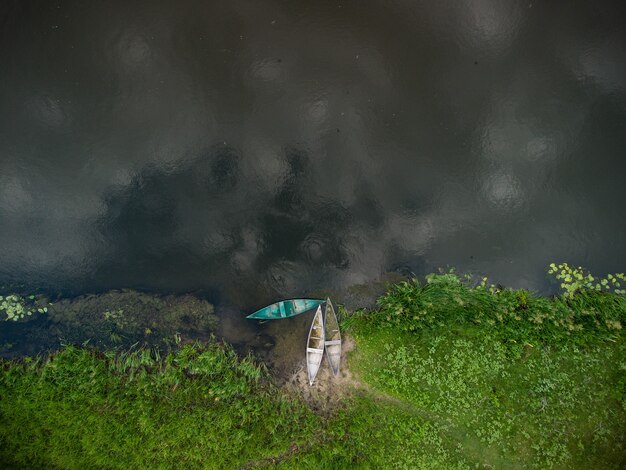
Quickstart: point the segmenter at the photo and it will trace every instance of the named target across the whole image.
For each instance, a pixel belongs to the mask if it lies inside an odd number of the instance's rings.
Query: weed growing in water
[[[13,321],[17,321],[22,319],[35,313],[45,313],[48,311],[47,307],[40,307],[35,304],[35,296],[33,295],[28,296],[27,298],[16,294],[11,294],[4,296],[0,296],[0,311],[4,311],[6,315],[4,319],[6,321],[12,320]]]
[[[575,294],[586,291],[598,291],[611,292],[618,295],[626,294],[626,289],[622,289],[622,283],[626,286],[626,275],[623,273],[608,274],[605,278],[595,277],[581,267],[572,267],[566,263],[562,263],[558,265],[551,263],[547,272],[554,276],[557,280],[561,281],[560,286],[564,291],[564,297],[573,298]]]

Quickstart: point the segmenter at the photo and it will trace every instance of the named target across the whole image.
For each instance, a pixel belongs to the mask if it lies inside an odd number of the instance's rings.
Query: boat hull
[[[313,385],[313,383],[319,370],[322,361],[324,350],[324,327],[321,307],[319,305],[312,322],[307,341],[307,346],[306,353],[308,377],[310,385]]]
[[[318,299],[292,299],[275,303],[261,309],[246,317],[249,319],[274,320],[292,317],[313,309],[321,305],[325,301]]]
[[[334,308],[329,297],[326,301],[324,313],[325,345],[326,356],[334,376],[338,376],[340,367],[342,346],[341,336],[338,322]]]

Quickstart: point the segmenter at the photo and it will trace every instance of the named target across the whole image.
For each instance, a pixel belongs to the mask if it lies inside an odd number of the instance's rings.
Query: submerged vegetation
[[[271,374],[250,357],[238,358],[230,347],[211,341],[207,346],[186,346],[161,358],[155,350],[142,349],[126,353],[100,352],[69,346],[48,357],[3,363],[0,381],[0,460],[14,466],[107,467],[179,466],[213,468],[309,468],[315,466],[327,468],[619,468],[626,462],[626,350],[622,326],[626,320],[626,297],[622,294],[619,274],[605,278],[614,288],[602,288],[602,279],[590,283],[584,271],[556,265],[550,269],[564,284],[564,295],[549,300],[524,290],[508,289],[448,273],[428,275],[425,281],[411,280],[390,286],[375,311],[344,314],[343,327],[357,344],[349,359],[349,367],[357,379],[351,394],[344,396],[331,415],[318,416],[298,395],[272,384]],[[116,321],[119,313],[115,308],[101,314],[108,321]]]
[[[34,352],[57,348],[62,344],[79,344],[88,343],[102,349],[125,349],[136,343],[147,347],[157,346],[166,348],[182,341],[206,340],[215,331],[218,321],[211,303],[192,295],[170,295],[164,296],[124,289],[106,292],[98,295],[85,295],[69,299],[63,298],[51,302],[43,296],[10,294],[0,298],[0,319],[12,320],[4,330],[0,329],[0,354],[18,356],[22,351]],[[28,321],[36,324],[36,328],[17,330],[27,326]]]
[[[50,311],[50,321],[67,342],[81,342],[87,339],[94,339],[105,346],[136,343],[154,345],[161,345],[176,333],[191,337],[195,334],[204,333],[205,338],[215,329],[217,322],[213,307],[210,303],[192,295],[173,296],[162,296],[130,290],[108,291],[104,294],[83,296],[73,299],[64,299],[54,303]]]

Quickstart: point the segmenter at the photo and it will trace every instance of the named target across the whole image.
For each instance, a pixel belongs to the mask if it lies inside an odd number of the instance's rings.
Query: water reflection
[[[511,212],[520,207],[524,201],[524,193],[518,180],[513,176],[502,171],[487,174],[486,176],[483,188],[486,197],[493,206],[506,212]]]
[[[0,7],[4,27],[0,44],[0,236],[0,284],[20,284],[76,292],[122,287],[186,291],[200,289],[242,310],[282,297],[370,282],[389,271],[421,273],[446,265],[490,274],[506,285],[545,289],[544,266],[561,258],[599,271],[623,269],[626,226],[623,213],[626,138],[622,123],[626,121],[623,9],[613,2],[556,4],[469,0],[462,2],[320,2],[162,2],[83,5],[72,1],[38,11],[12,0]]]
[[[27,112],[32,116],[33,120],[39,121],[43,127],[58,128],[67,122],[67,115],[60,100],[49,96],[35,96],[26,104]]]

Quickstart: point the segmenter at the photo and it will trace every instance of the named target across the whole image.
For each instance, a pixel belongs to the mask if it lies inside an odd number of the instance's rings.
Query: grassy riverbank
[[[19,466],[38,467],[97,468],[115,466],[121,468],[199,466],[230,468],[254,459],[283,452],[292,441],[304,441],[316,426],[314,416],[305,406],[264,384],[264,369],[249,359],[240,360],[230,348],[213,344],[206,347],[188,346],[161,359],[146,349],[120,356],[105,355],[81,348],[67,347],[50,358],[18,365],[5,364],[0,385],[0,441],[0,460]]]
[[[432,275],[422,284],[412,281],[395,285],[379,300],[379,311],[344,315],[343,326],[357,343],[348,363],[356,380],[353,390],[343,396],[331,416],[316,415],[294,390],[272,386],[270,375],[250,358],[238,358],[227,345],[188,346],[163,358],[144,350],[120,356],[71,347],[45,359],[4,363],[0,380],[0,461],[15,466],[54,466],[77,468],[100,466],[138,467],[171,466],[226,468],[275,466],[287,468],[349,468],[618,468],[625,464],[626,380],[626,351],[622,326],[626,321],[626,299],[623,295],[590,288],[571,289],[572,295],[551,299],[481,284],[474,286],[452,274]]]

